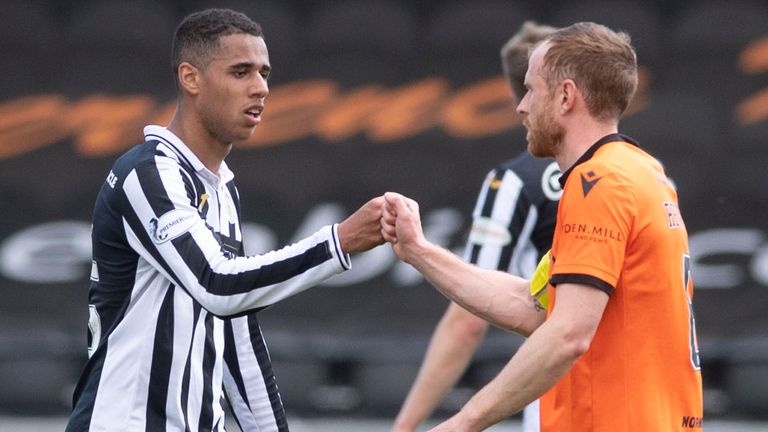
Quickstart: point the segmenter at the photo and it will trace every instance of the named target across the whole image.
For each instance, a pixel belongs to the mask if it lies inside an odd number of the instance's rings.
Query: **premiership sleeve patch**
[[[490,246],[504,246],[510,243],[512,239],[511,234],[505,225],[493,219],[486,217],[478,217],[474,219],[469,236],[469,242]]]
[[[178,237],[191,229],[194,225],[199,217],[197,213],[176,209],[168,212],[158,218],[152,218],[149,223],[148,232],[153,241],[157,244],[161,244]]]

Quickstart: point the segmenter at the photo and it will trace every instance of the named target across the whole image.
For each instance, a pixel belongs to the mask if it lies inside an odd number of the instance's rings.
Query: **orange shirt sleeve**
[[[558,212],[555,240],[553,244],[554,262],[551,281],[554,286],[560,283],[581,283],[593,285],[611,294],[617,285],[625,257],[625,252],[630,236],[636,209],[634,194],[630,184],[622,179],[621,175],[614,170],[609,170],[600,164],[587,162],[577,166],[568,178]]]

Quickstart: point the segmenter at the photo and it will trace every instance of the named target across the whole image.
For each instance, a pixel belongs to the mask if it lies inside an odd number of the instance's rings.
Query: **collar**
[[[154,125],[147,125],[144,129],[144,136],[145,140],[159,140],[173,149],[179,157],[183,159],[194,169],[196,173],[209,180],[214,184],[225,184],[234,179],[234,174],[223,160],[220,169],[220,177],[216,175],[207,168],[187,145],[177,136],[165,127]]]
[[[561,187],[564,187],[568,177],[575,167],[591,159],[598,149],[609,142],[625,142],[633,145],[639,147],[638,142],[632,138],[619,133],[612,133],[601,138],[586,151],[575,163],[562,174],[559,180]]]

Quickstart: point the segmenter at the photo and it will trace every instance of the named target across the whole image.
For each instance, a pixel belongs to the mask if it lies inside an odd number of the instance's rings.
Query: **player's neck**
[[[206,168],[219,177],[219,171],[223,161],[229,153],[232,147],[231,143],[227,144],[217,141],[203,126],[197,117],[186,114],[181,106],[178,106],[167,128],[183,141],[187,146],[200,160]]]
[[[556,160],[562,171],[565,171],[573,166],[573,165],[592,145],[605,136],[613,133],[617,133],[618,130],[616,122],[600,122],[592,121],[577,127],[567,128],[564,138],[562,148],[560,154],[556,156]]]

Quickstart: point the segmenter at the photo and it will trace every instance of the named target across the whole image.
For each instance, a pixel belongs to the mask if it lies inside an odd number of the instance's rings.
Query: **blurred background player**
[[[526,278],[530,277],[539,259],[551,246],[557,211],[557,203],[562,191],[558,182],[560,172],[555,161],[549,158],[535,158],[526,151],[490,170],[483,184],[473,212],[473,222],[465,253],[465,260],[482,268],[507,271]],[[451,302],[434,333],[419,373],[393,425],[393,432],[412,432],[430,416],[439,403],[462,376],[489,327],[488,322]],[[526,21],[514,36],[500,50],[502,68],[509,84],[515,106],[526,92],[524,80],[528,64],[528,54],[531,47],[554,32],[555,28]],[[538,402],[532,402],[524,411],[524,432],[539,432]]]

